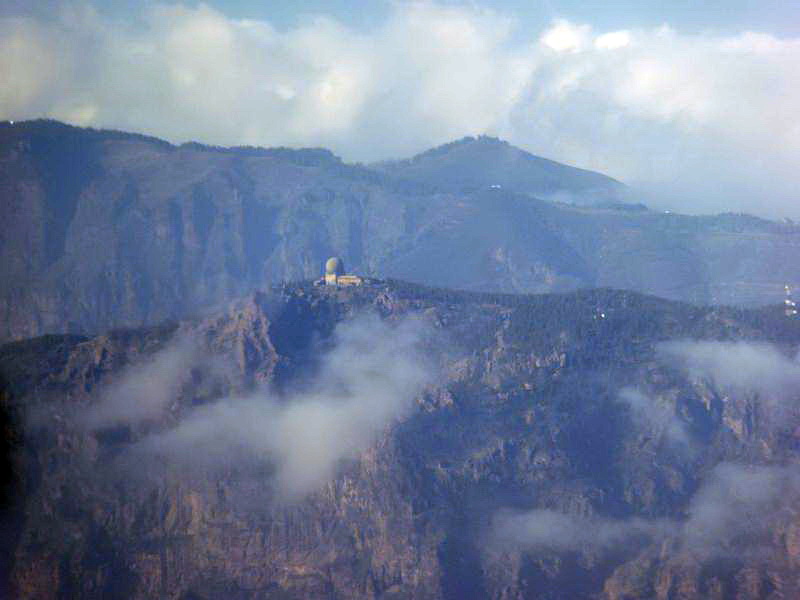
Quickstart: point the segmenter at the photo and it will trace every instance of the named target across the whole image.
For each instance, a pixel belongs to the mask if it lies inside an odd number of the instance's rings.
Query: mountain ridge
[[[636,205],[603,201],[591,207],[550,201],[494,183],[462,191],[446,190],[436,183],[345,163],[326,150],[246,149],[223,150],[189,144],[178,146],[134,134],[96,132],[46,121],[0,126],[0,219],[0,340],[17,339],[51,332],[92,333],[115,327],[150,324],[207,309],[274,283],[318,277],[328,256],[341,256],[350,271],[372,277],[405,279],[429,285],[488,291],[533,293],[595,287],[631,289],[695,303],[752,305],[784,301],[784,285],[800,286],[800,265],[787,259],[800,245],[800,227],[737,215],[696,217],[652,211]],[[472,140],[457,147],[503,146],[503,142]]]
[[[476,137],[468,136],[425,151],[407,159],[374,163],[373,167],[402,178],[427,183],[443,190],[458,192],[469,191],[476,188],[493,186],[509,188],[513,191],[533,196],[559,196],[565,200],[572,198],[579,204],[592,204],[603,201],[622,201],[626,196],[626,188],[622,183],[600,173],[567,165],[532,154],[496,137],[483,135]]]

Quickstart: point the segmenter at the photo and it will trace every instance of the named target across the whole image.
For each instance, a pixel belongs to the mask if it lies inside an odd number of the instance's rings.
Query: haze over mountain
[[[607,199],[629,194],[613,179],[535,157],[492,138],[466,138],[411,159],[372,168],[344,163],[327,150],[216,148],[191,144],[176,146],[144,136],[76,128],[49,121],[0,124],[0,190],[3,196],[0,253],[0,338],[13,339],[51,332],[98,332],[114,326],[154,323],[200,311],[274,282],[318,278],[329,255],[343,256],[347,269],[367,276],[392,277],[438,286],[487,291],[542,292],[601,286],[635,290],[697,303],[765,304],[783,302],[785,284],[800,285],[800,262],[791,259],[800,244],[800,227],[741,215],[693,217],[648,210],[640,205]],[[570,204],[538,199],[542,195],[574,201]]]

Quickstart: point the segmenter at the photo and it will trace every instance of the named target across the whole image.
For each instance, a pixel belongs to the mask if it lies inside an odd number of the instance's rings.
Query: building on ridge
[[[325,272],[323,278],[314,283],[318,285],[337,286],[357,286],[364,284],[364,279],[360,276],[349,274],[345,274],[344,263],[342,259],[338,257],[330,257],[325,264]]]
[[[784,286],[786,296],[784,300],[784,312],[787,317],[793,317],[798,315],[797,303],[792,299],[792,289],[788,284]]]

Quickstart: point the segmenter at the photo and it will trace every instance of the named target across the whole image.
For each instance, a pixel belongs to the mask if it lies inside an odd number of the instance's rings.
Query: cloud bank
[[[385,427],[411,410],[414,399],[431,377],[431,370],[425,365],[421,344],[426,335],[426,326],[418,319],[410,318],[392,325],[372,316],[362,317],[336,327],[334,348],[324,356],[319,373],[304,391],[280,398],[264,390],[248,397],[224,399],[193,410],[170,428],[143,438],[127,453],[138,464],[162,464],[175,466],[180,470],[204,472],[242,467],[255,464],[274,468],[276,487],[282,498],[291,499],[309,493],[335,475],[336,467],[342,459],[354,458],[371,444]],[[143,372],[139,368],[124,375],[117,388],[120,395],[106,394],[95,411],[95,421],[107,424],[134,424],[173,398],[178,378],[172,368],[186,354],[176,349],[164,351],[162,358],[172,358],[171,362],[160,360],[173,375],[161,379],[153,378],[146,389],[132,385],[130,381]],[[142,410],[122,409],[136,403],[137,399],[144,399]]]
[[[112,382],[104,386],[99,401],[80,416],[80,425],[93,430],[124,425],[135,425],[162,418],[170,406],[177,401],[182,384],[190,374],[190,370],[201,358],[199,347],[189,336],[182,336],[169,342],[166,347],[142,361],[131,364]]]
[[[497,514],[493,522],[493,543],[499,547],[515,548],[530,551],[572,552],[589,551],[603,551],[623,547],[635,538],[650,537],[660,534],[665,527],[666,523],[641,519],[618,520],[595,517],[585,517],[570,515],[549,509],[537,509],[532,511],[517,513],[504,511]]]
[[[722,462],[712,470],[690,501],[684,519],[612,519],[596,516],[571,515],[548,509],[537,509],[525,512],[502,511],[495,515],[492,526],[492,542],[496,547],[536,552],[590,552],[620,550],[637,540],[659,541],[672,538],[685,551],[704,558],[729,554],[739,555],[758,550],[758,543],[770,534],[770,525],[787,511],[793,511],[800,499],[800,470],[795,466],[756,466]]]
[[[664,358],[673,360],[694,374],[710,378],[714,384],[720,387],[783,396],[800,388],[800,362],[788,357],[771,344],[758,342],[677,341],[660,344],[659,351]]]
[[[137,22],[123,24],[100,17],[89,4],[67,5],[53,19],[0,18],[0,80],[13,83],[0,88],[0,118],[18,119],[47,116],[74,123],[139,131],[178,141],[194,140],[221,145],[309,145],[330,147],[347,159],[367,161],[404,156],[468,134],[497,134],[537,154],[593,169],[658,192],[654,202],[689,212],[744,210],[764,215],[800,217],[795,166],[800,160],[800,127],[795,114],[800,101],[800,40],[756,32],[684,34],[668,27],[600,32],[588,24],[557,21],[543,31],[519,32],[513,16],[473,7],[416,2],[395,4],[387,19],[368,32],[355,31],[324,15],[283,31],[267,22],[232,18],[206,5],[155,4],[144,10]]]
[[[744,551],[748,548],[747,539],[770,533],[770,523],[781,516],[784,511],[792,511],[800,498],[800,469],[796,466],[760,466],[723,463],[715,468],[692,499],[682,533],[683,540],[688,549],[707,553]]]
[[[635,388],[623,388],[618,395],[619,400],[628,406],[635,424],[640,428],[655,432],[659,435],[663,435],[669,443],[681,445],[688,445],[691,441],[685,425],[676,415],[674,411],[650,396]]]

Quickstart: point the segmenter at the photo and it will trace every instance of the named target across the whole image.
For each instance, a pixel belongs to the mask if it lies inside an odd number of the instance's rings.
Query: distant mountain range
[[[402,279],[434,286],[497,292],[548,292],[590,287],[623,288],[695,303],[761,304],[782,302],[785,284],[800,285],[800,263],[794,259],[800,246],[800,227],[742,215],[695,217],[653,211],[630,200],[632,195],[621,183],[605,176],[536,157],[493,137],[465,138],[404,160],[367,166],[344,163],[326,149],[215,148],[192,143],[176,146],[154,138],[120,132],[83,129],[48,120],[0,124],[0,314],[0,341],[47,333],[94,332],[117,326],[149,324],[202,311],[274,282],[317,278],[327,257],[341,255],[349,272]]]

